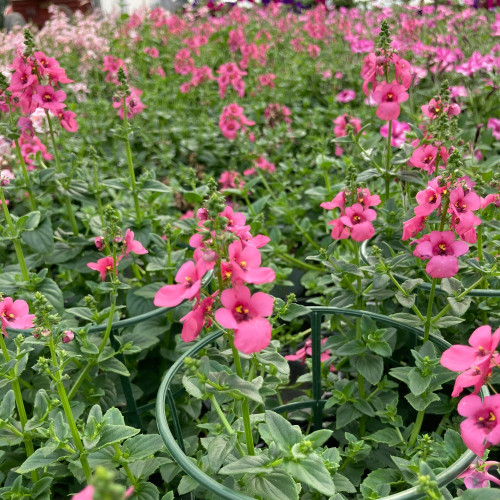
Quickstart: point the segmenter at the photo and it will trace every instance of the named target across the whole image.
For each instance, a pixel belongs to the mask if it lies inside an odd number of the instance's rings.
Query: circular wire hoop
[[[253,497],[237,492],[213,479],[196,466],[196,462],[185,454],[180,423],[177,414],[174,395],[171,386],[177,373],[181,370],[187,357],[193,357],[210,344],[223,335],[223,331],[217,330],[199,341],[178,358],[166,374],[161,384],[157,395],[156,408],[156,414],[158,430],[167,448],[175,462],[182,468],[185,473],[195,480],[204,488],[216,494],[226,500],[252,500]],[[368,316],[372,319],[403,330],[414,335],[415,339],[423,338],[424,334],[422,330],[400,322],[392,318],[372,312],[332,307],[310,307],[311,315],[313,399],[287,404],[274,408],[273,411],[281,413],[307,408],[312,408],[315,427],[321,429],[322,417],[322,408],[326,401],[321,399],[321,318],[326,315],[340,315],[357,317]],[[469,466],[478,457],[468,449],[457,461],[436,476],[436,480],[440,488],[445,487]],[[426,494],[417,491],[417,487],[412,487],[406,490],[385,497],[381,500],[416,500],[421,498]],[[431,341],[443,351],[452,345],[442,338],[431,334]],[[177,439],[174,436],[167,420],[165,406],[169,407],[173,422],[173,426]],[[485,387],[481,391],[482,396],[490,395]]]

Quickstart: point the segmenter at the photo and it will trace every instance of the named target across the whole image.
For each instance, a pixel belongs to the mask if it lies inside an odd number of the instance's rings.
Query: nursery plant
[[[499,330],[498,209],[500,205],[499,52],[500,18],[496,12],[465,5],[369,7],[258,5],[248,9],[209,3],[174,14],[158,9],[125,15],[68,18],[55,8],[45,28],[0,33],[0,200],[2,207],[0,297],[1,336],[0,487],[2,498],[153,499],[308,499],[497,498],[498,394]]]

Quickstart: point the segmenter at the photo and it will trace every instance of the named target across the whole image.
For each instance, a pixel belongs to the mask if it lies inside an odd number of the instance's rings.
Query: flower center
[[[46,93],[45,95],[44,93],[43,100],[46,102],[51,102],[52,100],[52,96],[50,94]]]
[[[427,164],[432,162],[434,158],[433,157],[432,155],[428,155],[428,156],[424,158],[424,162],[427,163]]]
[[[241,304],[240,304],[235,307],[236,316],[235,318],[237,322],[247,321],[249,318],[249,314],[250,312],[248,308]]]
[[[445,243],[440,243],[438,246],[438,247],[440,251],[439,253],[442,255],[445,255],[447,250],[447,247]]]
[[[241,260],[240,265],[242,268],[246,267],[246,263],[247,265],[246,261],[242,261]]]
[[[479,417],[477,420],[477,425],[482,428],[486,428],[491,429],[495,427],[496,425],[496,417],[493,412],[490,411],[487,420],[483,417]]]
[[[388,93],[387,96],[387,100],[391,102],[392,101],[394,97],[393,93]]]
[[[355,223],[359,223],[361,221],[361,217],[359,215],[355,215],[353,216],[353,220]]]

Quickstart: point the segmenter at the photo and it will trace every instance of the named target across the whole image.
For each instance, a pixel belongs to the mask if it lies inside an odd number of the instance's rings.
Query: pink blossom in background
[[[6,186],[10,184],[10,181],[14,179],[14,175],[10,170],[6,169],[2,169],[0,172],[0,185],[2,186]]]
[[[239,172],[235,171],[229,171],[225,170],[220,176],[218,180],[220,187],[221,192],[227,189],[240,189],[244,187],[244,181],[239,177]]]
[[[140,100],[140,96],[143,94],[142,90],[136,89],[131,86],[131,94],[125,98],[125,106],[127,110],[127,118],[129,119],[136,115],[141,113],[146,107]],[[123,98],[122,98],[113,102],[113,107],[118,109],[118,115],[122,120],[124,116],[123,102]]]
[[[304,365],[307,357],[312,357],[312,341],[309,337],[305,342],[304,346],[297,350],[295,354],[286,355],[285,358],[289,361],[299,361]],[[328,349],[320,353],[320,358],[321,362],[325,362],[332,356],[331,351]],[[330,367],[330,371],[332,372],[336,371],[335,365],[331,364]],[[321,340],[322,346],[327,340],[326,338]]]
[[[500,479],[499,479],[488,472],[488,468],[496,467],[498,471],[499,462],[491,461],[485,461],[477,459],[461,474],[457,477],[464,479],[464,484],[467,489],[484,488],[488,488],[490,485],[490,481],[500,486]]]
[[[424,235],[421,239],[417,241],[417,245],[413,253],[413,255],[423,260],[429,260],[426,267],[426,272],[433,278],[449,278],[455,276],[458,271],[458,257],[467,253],[469,248],[465,242],[455,240],[455,235],[453,231],[433,231],[429,234]]]
[[[450,98],[463,97],[467,97],[468,95],[466,88],[463,86],[454,86],[450,87]]]
[[[404,122],[400,122],[396,120],[392,120],[391,146],[396,147],[400,147],[405,141],[407,131],[408,133],[411,129],[409,124]],[[386,124],[380,128],[381,137],[388,138],[388,124]]]
[[[143,52],[153,58],[158,58],[159,56],[159,51],[157,48],[153,47],[146,47]]]
[[[495,139],[500,140],[500,119],[494,118],[490,118],[488,121],[487,128],[491,129],[492,130],[492,134]]]
[[[336,137],[342,137],[347,135],[347,124],[351,125],[355,134],[359,132],[361,128],[361,120],[357,118],[352,117],[345,113],[345,114],[338,116],[333,122],[335,126],[333,131]]]
[[[410,164],[415,167],[426,171],[430,174],[433,174],[436,169],[436,162],[439,161],[439,168],[444,169],[447,161],[448,154],[444,145],[439,148],[430,144],[422,145],[415,149],[409,161]]]
[[[290,117],[291,113],[290,109],[286,106],[282,105],[278,103],[270,103],[266,108],[264,112],[265,119],[266,119],[270,127],[273,127],[280,122],[284,122],[290,124],[292,121]]]
[[[355,91],[351,89],[346,89],[337,94],[336,98],[338,102],[345,103],[352,101],[355,99],[356,95]]]
[[[29,307],[26,301],[22,300],[14,300],[10,297],[6,297],[0,300],[0,317],[3,335],[8,338],[6,330],[7,327],[18,329],[25,329],[33,327],[33,321],[35,318],[35,314],[29,314]]]
[[[77,115],[73,112],[68,110],[67,111],[59,110],[56,115],[57,116],[62,127],[66,130],[73,133],[78,130],[78,124],[75,119]]]
[[[90,269],[98,271],[100,275],[103,282],[105,281],[107,272],[113,272],[113,256],[109,256],[100,259],[95,263],[92,262],[87,264]],[[120,260],[121,260],[122,256],[118,256],[116,260],[117,267]],[[118,275],[118,270],[116,267],[115,271],[115,275]]]
[[[244,286],[238,286],[231,289],[225,289],[221,295],[221,302],[223,307],[219,308],[214,315],[216,319],[223,327],[234,330],[234,343],[236,348],[243,353],[248,354],[260,351],[268,346],[271,339],[272,327],[267,317],[271,315],[273,311],[274,299],[269,295],[262,292],[258,292],[252,295],[249,289]]]
[[[234,103],[224,107],[219,119],[219,127],[222,133],[227,139],[232,140],[236,139],[238,131],[245,133],[246,127],[255,125],[256,123],[246,118],[243,113],[243,108]]]
[[[32,100],[42,108],[53,111],[56,111],[65,107],[66,106],[63,102],[66,97],[66,93],[61,90],[56,90],[50,85],[42,86],[44,85],[36,85],[36,93],[32,95]]]
[[[500,395],[486,396],[483,401],[478,395],[471,394],[464,397],[458,404],[458,413],[467,418],[460,425],[462,439],[468,448],[481,458],[484,455],[485,449],[492,445],[497,445],[500,441]]]

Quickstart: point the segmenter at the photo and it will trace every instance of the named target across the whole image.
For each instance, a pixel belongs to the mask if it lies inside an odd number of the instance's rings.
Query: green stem
[[[23,178],[25,183],[25,186],[28,192],[31,208],[33,210],[37,210],[37,205],[35,197],[34,197],[30,179],[28,173],[27,168],[21,149],[17,136],[14,141],[16,152],[19,161],[21,165]],[[9,114],[11,126],[14,130],[15,126],[11,108],[9,103]]]
[[[421,428],[425,414],[425,410],[420,410],[417,415],[416,421],[411,433],[408,444],[411,448],[415,443]]]
[[[52,147],[54,152],[58,173],[62,174],[63,170],[58,151],[55,139],[55,135],[50,114],[46,109],[46,114],[48,122],[49,128],[49,134],[51,138]],[[77,222],[72,208],[71,201],[68,194],[64,193],[64,198],[66,209],[66,213],[70,222],[74,236],[78,236],[79,232]],[[65,190],[67,189],[68,185],[64,186]]]
[[[435,293],[438,278],[433,278],[429,297],[428,302],[428,306],[425,321],[424,339],[423,340],[424,343],[428,341],[429,339],[431,323],[432,323],[432,311]]]
[[[98,209],[101,225],[103,228],[104,226],[104,215],[102,203],[101,198],[101,193],[98,175],[97,164],[94,160],[93,164],[94,180],[94,187],[96,195],[97,205],[98,203]]]
[[[15,371],[15,367],[11,371],[13,377],[11,382],[15,397],[16,405],[21,425],[27,456],[30,457],[34,452],[34,447],[30,434],[23,432],[28,419],[24,403],[20,386]],[[5,343],[4,337],[2,333],[0,333],[0,347],[6,362],[9,362],[11,359]],[[38,473],[35,469],[31,474],[33,482],[38,481]]]
[[[358,310],[363,308],[362,297],[362,281],[360,276],[356,276],[357,286],[357,291],[355,303]],[[364,400],[366,396],[365,391],[364,377],[358,372],[357,376],[358,384],[358,393],[360,399]],[[362,340],[361,322],[361,318],[357,317],[356,320],[356,339]],[[355,241],[353,244],[354,248],[355,263],[358,268],[360,264],[359,255],[359,247],[358,242]],[[360,431],[360,436],[364,436],[366,429],[366,417],[364,414],[360,419],[360,426],[359,433]]]
[[[483,243],[482,245],[483,238],[482,229],[482,225],[479,225],[477,233],[477,245],[478,257],[480,261],[483,259]]]
[[[16,254],[21,271],[22,276],[24,281],[29,282],[30,280],[29,275],[25,261],[23,252],[16,230],[9,212],[4,193],[2,185],[0,187],[0,197],[1,199],[3,212],[11,233]]]
[[[120,461],[120,464],[123,468],[132,485],[133,485],[135,489],[137,486],[137,480],[136,478],[130,469],[127,463],[125,462]],[[113,446],[115,450],[116,454],[116,457],[119,459],[123,457],[123,454],[121,450],[116,442]]]
[[[209,394],[209,397],[213,406],[217,413],[227,432],[230,436],[236,433],[235,432],[227,420],[220,406],[216,400],[214,394]],[[236,447],[243,458],[246,454],[243,449],[239,441],[236,439]]]
[[[111,331],[116,303],[117,296],[116,292],[111,292],[111,305],[106,329],[102,340],[100,345],[99,350],[97,357],[101,354],[107,344]],[[96,363],[96,359],[90,359],[87,363],[83,370],[80,373],[76,381],[72,387],[68,395],[68,399],[71,401],[76,394],[78,389],[88,375],[91,368]]]
[[[388,126],[387,154],[386,161],[385,184],[385,200],[388,200],[390,196],[390,164],[392,156],[392,149],[391,145],[392,135],[392,120],[390,120]]]
[[[133,197],[137,220],[137,224],[140,225],[142,221],[142,214],[139,202],[136,180],[131,148],[129,138],[129,127],[127,115],[127,110],[126,99],[123,99],[123,115],[124,133],[124,137],[127,161]]]
[[[249,455],[255,455],[255,451],[254,447],[251,423],[250,418],[249,405],[247,397],[243,397],[242,404],[242,415],[244,426],[247,449]],[[232,337],[230,337],[230,341],[237,375],[243,379],[243,372],[240,358],[239,353],[234,344],[234,341]]]

